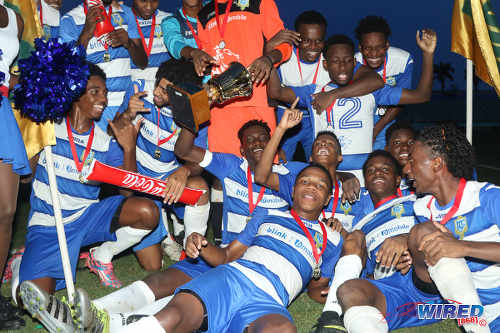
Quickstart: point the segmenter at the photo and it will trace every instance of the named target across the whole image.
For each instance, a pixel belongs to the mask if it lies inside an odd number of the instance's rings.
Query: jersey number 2
[[[345,98],[339,100],[337,106],[344,106],[348,103],[352,104],[348,111],[343,114],[339,120],[339,129],[347,129],[362,128],[363,124],[361,120],[351,120],[360,111],[361,107],[361,102],[359,98]]]

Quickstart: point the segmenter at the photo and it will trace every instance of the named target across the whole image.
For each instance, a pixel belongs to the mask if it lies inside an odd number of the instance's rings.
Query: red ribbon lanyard
[[[230,10],[232,6],[233,0],[228,1],[225,13],[224,21],[225,22],[221,23],[219,17],[218,0],[214,1],[215,8],[215,12],[217,28],[218,28],[220,36],[221,36],[222,40],[224,40],[225,29],[227,25]]]
[[[321,252],[319,254],[317,248],[313,239],[309,231],[305,226],[296,212],[292,209],[290,212],[291,214],[294,218],[307,237],[312,248],[314,258],[317,264],[319,264],[319,259],[324,252],[326,248],[327,242],[327,238],[326,229],[323,223],[319,221],[318,222],[322,230],[323,241],[322,246]]]
[[[332,124],[331,127],[333,127],[333,122],[332,121],[333,115],[332,111],[334,106],[336,102],[336,99],[334,99],[330,106],[326,109],[327,126],[330,124]],[[331,83],[332,82],[330,82],[322,88],[322,92],[324,92],[326,87]]]
[[[466,180],[463,178],[461,178],[459,184],[455,197],[455,201],[454,201],[453,205],[449,211],[440,222],[444,226],[454,215],[457,211],[460,205],[463,195],[466,183]],[[429,201],[427,205],[427,209],[429,209],[430,215],[430,220],[433,221],[433,218],[431,208],[432,201],[436,198],[432,197]]]
[[[375,209],[379,207],[385,203],[395,198],[397,198],[397,196],[396,195],[392,195],[392,196],[385,198],[376,203],[374,209],[375,207]]]
[[[182,13],[184,16],[186,20],[186,23],[192,34],[194,39],[197,46],[197,48],[201,49],[202,47],[201,42],[198,37],[198,35],[194,29],[186,14],[184,10],[184,8],[182,8]],[[217,8],[217,5],[216,6]]]
[[[72,132],[70,123],[68,118],[66,118],[66,121],[67,133],[70,145],[73,158],[74,161],[78,172],[82,172],[83,165],[86,160],[91,149],[94,136],[94,131],[95,127],[93,123],[92,127],[88,140],[85,150],[84,156],[82,161],[79,160],[76,150],[76,146],[75,146],[73,134]]]
[[[158,148],[162,145],[167,142],[176,134],[177,130],[174,130],[169,136],[165,138],[160,140],[160,127],[159,123],[160,119],[160,109],[156,107],[157,111],[157,116],[158,114],[157,121],[157,146]]]
[[[296,49],[296,55],[298,66],[299,72],[301,79],[302,84],[304,84],[303,82],[303,78],[302,74],[300,61],[298,49]],[[315,84],[317,79],[321,57],[322,56],[320,56],[317,62],[317,64],[315,72],[313,79],[312,84]]]
[[[334,189],[334,199],[332,209],[332,217],[334,217],[339,198],[339,185],[338,182]],[[324,211],[325,210],[322,210],[322,214],[324,219],[326,219],[326,215]]]
[[[247,170],[247,181],[248,187],[249,203],[249,212],[251,216],[254,210],[262,199],[265,191],[265,187],[263,185],[261,188],[255,204],[253,204],[253,184],[252,180],[250,167],[248,165]]]
[[[145,51],[148,57],[150,56],[153,44],[154,38],[154,33],[155,29],[156,17],[153,13],[150,35],[147,47],[146,45],[145,38],[145,37],[139,24],[137,16],[134,9],[132,9],[136,22],[141,40]]]
[[[384,60],[383,75],[383,82],[386,83],[386,71],[387,55]],[[363,64],[366,65],[366,61],[363,57]]]
[[[40,23],[43,28],[43,13],[42,6],[43,8],[41,1],[42,1],[44,0],[40,0],[39,7],[39,13]]]

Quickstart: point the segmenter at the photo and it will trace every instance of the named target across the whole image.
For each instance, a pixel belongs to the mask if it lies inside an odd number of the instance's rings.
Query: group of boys
[[[326,20],[317,12],[305,12],[298,17],[295,27],[298,33],[279,29],[278,22],[263,28],[267,39],[265,55],[251,53],[241,57],[224,47],[236,37],[231,29],[224,36],[224,25],[218,19],[236,10],[275,16],[274,1],[251,1],[247,9],[210,2],[202,8],[199,2],[186,1],[175,18],[184,38],[188,35],[186,26],[195,42],[182,45],[171,39],[175,54],[193,61],[169,59],[116,95],[125,102],[114,105],[113,87],[124,87],[125,52],[141,67],[143,59],[152,59],[143,38],[155,22],[156,11],[146,4],[130,10],[104,1],[116,18],[114,22],[123,27],[128,24],[128,32],[115,31],[109,48],[92,42],[98,13],[79,5],[61,21],[60,38],[71,38],[93,50],[87,56],[105,70],[90,64],[90,75],[85,92],[74,103],[63,123],[55,125],[58,143],[54,151],[70,259],[74,275],[80,247],[103,241],[102,245],[90,251],[87,261],[89,267],[112,286],[121,286],[112,271],[111,257],[139,243],[134,249],[144,269],[157,270],[162,266],[159,243],[168,235],[164,203],[171,205],[178,217],[184,218],[186,259],[93,302],[86,292],[78,288],[73,309],[53,296],[53,291],[65,287],[53,224],[49,220],[54,211],[47,195],[46,156],[37,156],[26,250],[21,263],[19,293],[24,305],[50,332],[294,332],[297,330],[286,308],[304,290],[316,301],[327,303],[314,329],[315,332],[386,332],[401,327],[424,325],[436,320],[417,318],[414,308],[402,315],[401,305],[452,301],[482,306],[489,327],[463,326],[475,333],[500,330],[498,187],[472,181],[473,151],[464,136],[455,127],[443,126],[425,129],[417,135],[411,127],[398,123],[391,124],[399,110],[394,105],[420,103],[429,99],[432,85],[432,57],[436,46],[435,33],[429,30],[417,32],[417,43],[423,53],[422,75],[417,89],[409,90],[413,58],[407,52],[389,46],[387,22],[377,16],[363,19],[356,30],[361,53],[355,55],[355,44],[346,35],[334,35],[325,42]],[[249,107],[245,102],[235,105],[231,117],[223,116],[226,106],[217,111],[212,121],[226,130],[237,123],[239,146],[233,153],[218,152],[204,132],[196,134],[177,126],[168,107],[167,86],[186,82],[201,86],[207,66],[217,61],[211,72],[223,70],[227,58],[237,58],[250,68],[255,82],[265,81],[268,75],[267,94],[286,106],[278,112],[279,124],[273,130],[274,120],[263,121],[267,103],[260,105],[262,89],[254,89],[251,119],[235,116],[230,125],[219,119],[230,118]],[[79,183],[82,166],[89,157],[132,171],[169,180],[163,201],[127,192],[98,201],[99,185]],[[223,199],[222,246],[211,245],[204,236],[210,208],[207,182],[199,176],[203,168],[220,180]],[[182,209],[175,205],[186,185],[206,190],[196,204]],[[291,162],[297,141],[301,142],[310,163]],[[281,144],[289,162],[273,164]],[[417,199],[405,181],[412,178],[415,192],[430,194]],[[199,31],[194,30],[188,16],[199,14]],[[298,44],[289,55],[284,43]],[[141,30],[130,28],[133,16]],[[210,24],[211,13],[217,12],[216,24]],[[178,26],[164,19],[162,26]],[[276,70],[271,67],[291,57]],[[263,41],[251,40],[256,46],[263,46]],[[356,188],[356,178],[366,187]],[[288,130],[299,129],[295,135]]]

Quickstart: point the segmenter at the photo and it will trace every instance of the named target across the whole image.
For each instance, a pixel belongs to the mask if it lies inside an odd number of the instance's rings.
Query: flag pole
[[[68,251],[66,237],[63,224],[60,200],[54,168],[54,165],[51,147],[49,144],[44,149],[46,160],[47,170],[51,195],[53,207],[55,222],[61,257],[68,298],[70,304],[73,304],[73,298],[75,291],[72,273]]]
[[[473,119],[473,63],[471,59],[466,59],[466,136],[470,144],[472,145],[472,141]]]

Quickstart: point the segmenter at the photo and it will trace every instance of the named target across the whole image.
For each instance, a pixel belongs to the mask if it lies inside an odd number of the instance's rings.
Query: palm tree
[[[444,95],[445,89],[445,85],[447,78],[451,81],[455,80],[454,79],[451,73],[455,72],[454,68],[452,67],[450,63],[445,63],[441,62],[438,64],[434,64],[434,68],[433,70],[434,74],[434,78],[438,80],[441,84],[441,93],[443,93]]]

